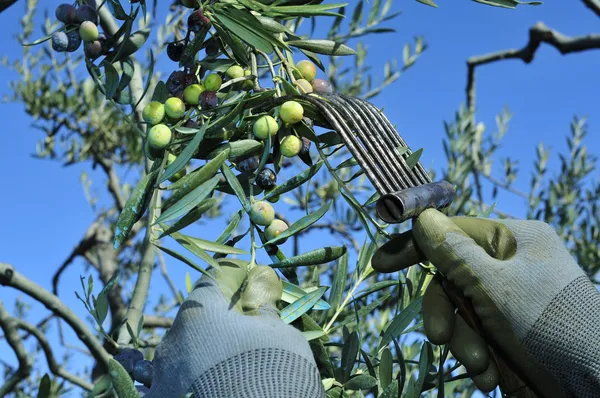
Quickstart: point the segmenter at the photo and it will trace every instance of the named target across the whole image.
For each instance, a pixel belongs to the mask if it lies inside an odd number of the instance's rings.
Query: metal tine
[[[406,184],[399,184],[398,180],[395,176],[400,170],[390,170],[390,166],[393,168],[398,169],[398,165],[381,146],[379,140],[370,139],[367,133],[370,129],[365,124],[363,118],[357,117],[349,111],[349,104],[339,96],[328,96],[327,99],[337,105],[339,110],[351,125],[355,133],[361,140],[364,147],[369,151],[378,167],[383,171],[395,191],[407,188]]]
[[[401,160],[400,162],[405,170],[411,177],[412,181],[414,181],[415,185],[423,185],[432,181],[422,168],[421,164],[418,162],[415,168],[411,169],[406,162],[406,157],[410,156],[412,152],[408,146],[384,114],[372,104],[366,101],[356,99],[365,105],[371,112],[372,118],[380,122],[382,130],[391,141],[391,145],[395,147],[401,146],[407,148],[408,150],[405,155],[400,155]],[[397,152],[394,147],[394,151]]]
[[[374,166],[372,158],[362,147],[343,120],[334,108],[329,105],[326,101],[311,96],[307,96],[303,98],[317,107],[326,117],[334,130],[341,135],[347,147],[352,154],[363,167],[370,178],[376,189],[380,192],[391,192],[392,188],[389,182],[386,178],[381,178],[379,170]]]
[[[384,130],[390,138],[398,144],[397,146],[401,145],[405,147],[409,147],[392,125],[384,114],[371,103],[362,99],[356,98],[355,100],[365,104],[369,108],[370,108],[375,117],[382,123]],[[432,182],[431,178],[420,163],[419,161],[412,172],[404,160],[402,163],[403,167],[409,171],[410,175],[416,177],[418,180],[418,185],[424,184]],[[410,150],[406,154],[412,154]]]
[[[394,169],[391,177],[400,185],[400,189],[405,189],[414,185],[413,184],[409,176],[402,166],[402,162],[398,153],[392,146],[392,149],[387,141],[381,134],[377,126],[373,126],[372,119],[367,113],[369,110],[365,109],[364,105],[355,102],[346,97],[342,97],[346,102],[347,105],[361,116],[357,119],[364,123],[370,122],[371,126],[367,127],[365,126],[367,130],[372,135],[366,137],[367,142],[374,142],[376,147],[378,156],[382,159],[386,159],[388,165],[382,165],[382,167],[390,169],[390,167]]]

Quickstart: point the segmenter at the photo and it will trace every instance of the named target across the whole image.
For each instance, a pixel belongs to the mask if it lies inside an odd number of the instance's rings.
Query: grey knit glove
[[[600,294],[576,263],[554,230],[547,224],[537,221],[504,220],[500,221],[473,217],[447,217],[438,211],[429,209],[422,213],[414,224],[413,233],[418,246],[439,271],[458,287],[470,300],[487,334],[492,337],[545,397],[600,397]],[[465,323],[454,314],[454,310],[438,284],[432,283],[425,294],[423,305],[424,326],[429,339],[439,344],[449,343],[459,329],[465,332]],[[407,254],[391,240],[373,258],[372,264],[375,269],[388,272],[401,269],[410,264],[402,264]]]
[[[282,291],[281,282],[272,268],[262,266],[254,267],[247,276],[243,262],[221,262],[222,272],[215,272],[217,282],[204,276],[182,305],[169,332],[157,348],[154,360],[154,376],[150,392],[144,396],[152,398],[179,398],[191,391],[196,398],[321,398],[325,394],[318,370],[308,343],[298,330],[282,322],[274,305],[280,298]]]

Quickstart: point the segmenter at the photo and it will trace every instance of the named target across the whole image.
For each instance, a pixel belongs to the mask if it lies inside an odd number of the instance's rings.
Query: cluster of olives
[[[251,206],[251,210],[249,214],[251,222],[257,225],[266,227],[264,233],[267,240],[271,240],[276,238],[283,232],[288,229],[288,225],[282,220],[275,218],[275,212],[272,206],[268,202],[262,201],[255,201]],[[284,243],[287,239],[284,239],[278,243],[280,244]]]
[[[296,80],[296,85],[300,92],[305,93],[332,93],[332,86],[327,80],[321,79],[316,79],[316,74],[317,72],[316,67],[311,61],[303,60],[296,64],[294,73]]]
[[[56,8],[55,13],[56,19],[64,24],[61,30],[53,33],[51,37],[51,44],[54,51],[59,52],[73,52],[80,48],[82,42],[85,42],[84,47],[85,54],[90,58],[94,59],[105,53],[105,48],[106,36],[98,31],[98,16],[96,10],[96,4],[95,0],[86,0],[84,4],[77,7],[71,4],[61,4]]]
[[[142,352],[136,349],[128,348],[123,348],[118,354],[114,356],[114,359],[121,364],[134,380],[142,384],[147,388],[151,387],[153,375],[153,366],[152,361],[144,360]],[[147,392],[142,388],[137,388],[142,392]]]

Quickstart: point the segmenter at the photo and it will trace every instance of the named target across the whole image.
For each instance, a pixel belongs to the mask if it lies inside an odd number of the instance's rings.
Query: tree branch
[[[18,1],[16,0],[0,0],[0,13],[1,13]]]
[[[582,0],[585,6],[586,6],[599,17],[600,17],[600,2],[597,1],[599,0]]]
[[[43,350],[47,360],[48,367],[53,374],[66,380],[88,391],[93,390],[93,385],[81,378],[67,371],[56,361],[49,343],[47,339],[41,331],[36,326],[19,319],[15,320],[18,328],[26,331],[30,335],[34,335]]]
[[[110,356],[97,339],[94,334],[77,315],[70,310],[60,299],[39,285],[28,279],[15,270],[12,265],[5,263],[0,263],[0,285],[6,286],[10,286],[26,294],[40,302],[56,315],[65,320],[74,331],[93,356],[102,366],[107,372],[108,368],[108,360]]]
[[[548,27],[543,22],[539,22],[529,29],[529,41],[523,48],[506,50],[480,56],[471,57],[467,61],[468,73],[466,95],[467,93],[467,106],[470,111],[474,111],[475,105],[475,69],[477,66],[508,59],[521,59],[524,63],[529,63],[533,61],[535,54],[541,43],[546,43],[556,48],[561,54],[565,54],[584,51],[594,49],[600,49],[600,34],[591,34],[583,36],[573,37],[566,36],[559,32]],[[594,4],[598,8],[598,4],[596,0],[584,0],[584,3]]]
[[[174,320],[173,318],[164,317],[151,315],[144,315],[143,327],[148,329],[155,328],[171,328],[173,324]]]
[[[0,388],[0,397],[6,396],[23,380],[28,377],[31,371],[32,364],[29,356],[18,333],[17,328],[16,320],[10,316],[0,300],[0,327],[3,331],[8,343],[14,351],[19,363],[19,366],[17,370]]]
[[[123,196],[121,191],[119,178],[113,168],[112,161],[108,159],[101,156],[95,156],[96,160],[100,165],[106,174],[108,179],[107,186],[109,191],[113,197],[115,201],[118,211],[121,212],[125,206],[126,200]]]

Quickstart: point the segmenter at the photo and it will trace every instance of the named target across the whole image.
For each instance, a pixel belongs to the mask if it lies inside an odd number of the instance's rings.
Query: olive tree
[[[336,133],[321,128],[319,109],[302,99],[302,94],[332,92],[371,99],[413,65],[427,46],[422,38],[404,47],[402,66],[389,59],[382,78],[371,73],[362,39],[391,32],[390,0],[352,5],[297,1],[173,2],[163,24],[156,21],[157,2],[79,1],[47,16],[41,32],[35,29],[34,18],[41,7],[36,0],[28,0],[22,23],[23,58],[6,63],[22,77],[12,83],[13,100],[21,102],[43,135],[35,149],[38,157],[70,165],[82,163],[102,171],[109,201],[86,190],[91,207],[98,216],[54,274],[51,293],[20,272],[18,265],[0,264],[0,284],[22,291],[52,311],[35,326],[23,320],[23,304],[11,316],[0,303],[0,325],[18,360],[18,369],[5,364],[5,380],[0,392],[24,396],[58,396],[75,387],[94,397],[132,390],[134,382],[117,360],[125,347],[140,349],[147,361],[186,295],[169,277],[166,258],[191,269],[186,284],[189,293],[195,279],[225,261],[242,261],[250,267],[260,263],[277,268],[285,281],[280,309],[284,320],[306,333],[329,396],[471,395],[476,389],[445,347],[435,347],[423,339],[419,299],[436,271],[427,262],[388,276],[375,273],[369,263],[374,250],[392,234],[408,227],[385,225],[375,217],[375,190]],[[585,121],[574,119],[559,176],[547,176],[549,154],[541,145],[538,149],[529,193],[511,188],[518,172],[514,161],[507,159],[501,177],[492,167],[510,116],[505,112],[498,117],[498,133],[490,134],[475,115],[475,69],[480,65],[513,56],[529,63],[542,41],[566,53],[599,47],[598,37],[569,38],[536,24],[523,50],[469,59],[466,104],[446,126],[446,165],[442,177],[456,185],[457,197],[449,212],[513,217],[492,205],[500,188],[528,200],[528,217],[541,219],[554,225],[592,278],[598,272],[598,185],[587,180],[596,163],[584,146]],[[69,349],[69,355],[90,355],[92,368],[72,374],[60,364],[43,332],[54,318],[59,328],[72,327],[87,349],[85,354]],[[89,321],[80,320],[60,299],[61,276],[77,258],[86,262],[77,296],[90,315]],[[332,235],[337,245],[304,251],[302,243],[307,234]],[[171,288],[154,301],[148,298],[149,281],[159,273]],[[209,240],[185,233],[196,223],[224,227]],[[46,357],[51,374],[32,378],[39,351]],[[156,71],[156,59],[165,56],[174,61],[173,71]],[[313,37],[314,25],[331,24],[327,37]],[[27,352],[22,341],[32,338],[39,342],[36,352]],[[517,1],[485,0],[488,5],[516,7]],[[600,8],[593,0],[584,1],[597,15]],[[422,151],[405,151],[417,161]],[[136,181],[124,181],[133,171]],[[84,189],[90,178],[83,176]]]

